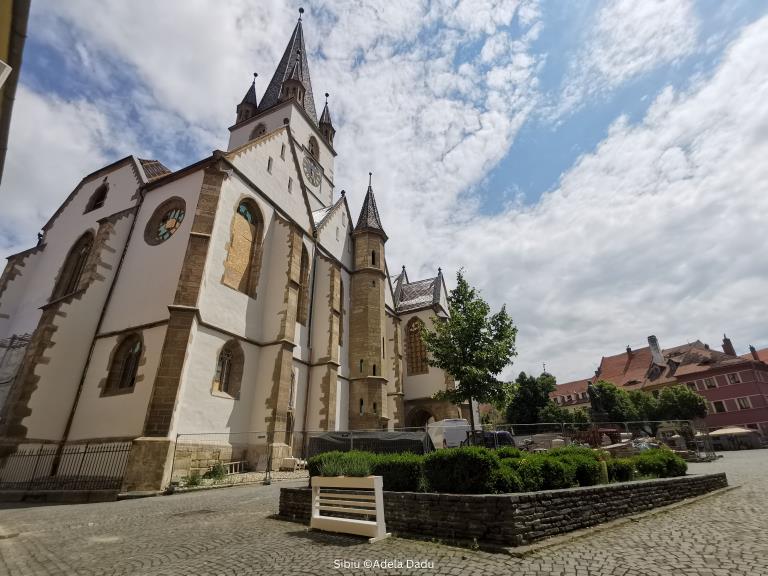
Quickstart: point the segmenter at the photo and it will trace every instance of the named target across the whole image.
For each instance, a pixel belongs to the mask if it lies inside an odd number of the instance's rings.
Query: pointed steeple
[[[372,232],[380,234],[386,242],[388,237],[384,231],[377,208],[371,182],[372,173],[369,172],[369,184],[357,224],[354,230],[355,233],[363,231]]]
[[[301,93],[290,96],[296,98],[298,104],[302,107],[313,122],[317,125],[317,117],[315,108],[302,27],[302,21],[300,16],[281,59],[262,99],[259,110],[263,111],[286,99],[287,94],[283,87],[286,82],[297,83],[302,87]],[[300,15],[304,10],[300,9]]]
[[[323,137],[332,147],[335,134],[335,129],[333,126],[328,105],[328,98],[329,94],[326,91],[325,95],[326,99],[324,108],[322,112],[319,124],[320,130]]]
[[[252,83],[241,102],[236,108],[237,116],[236,123],[246,120],[256,114],[258,108],[258,104],[255,86],[256,78],[259,74],[253,73],[254,78]]]

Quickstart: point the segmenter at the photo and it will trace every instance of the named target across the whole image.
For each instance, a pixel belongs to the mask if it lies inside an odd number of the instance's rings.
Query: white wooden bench
[[[371,543],[390,536],[386,531],[383,501],[383,480],[381,476],[358,477],[327,477],[313,476],[312,481],[312,512],[310,528],[315,529],[366,536]],[[350,518],[323,515],[324,512],[354,516]]]

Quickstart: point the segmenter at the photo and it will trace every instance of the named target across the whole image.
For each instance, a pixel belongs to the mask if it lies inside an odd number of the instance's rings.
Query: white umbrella
[[[727,427],[716,430],[710,433],[709,435],[714,437],[721,436],[742,435],[751,434],[757,434],[758,432],[754,430],[738,427],[732,426],[734,427]]]

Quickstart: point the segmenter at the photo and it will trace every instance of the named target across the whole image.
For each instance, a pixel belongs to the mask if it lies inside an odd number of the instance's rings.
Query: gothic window
[[[148,222],[145,231],[145,241],[150,245],[158,245],[167,240],[180,228],[185,216],[186,203],[181,197],[172,197],[157,207]]]
[[[359,414],[362,416],[364,413],[364,400],[361,398],[359,402]]]
[[[143,349],[141,339],[139,335],[134,333],[127,336],[122,340],[115,350],[113,354],[106,385],[102,394],[106,395],[131,391],[134,387],[137,380],[137,375]]]
[[[92,211],[102,207],[104,205],[109,187],[106,176],[103,181],[91,196],[86,206],[84,213]]]
[[[250,139],[252,140],[266,134],[266,128],[265,124],[261,123],[258,123],[254,128],[251,133]]]
[[[66,258],[60,273],[51,297],[52,300],[60,298],[77,291],[88,258],[93,244],[93,234],[90,232],[85,232],[76,242],[70,250]]]
[[[215,374],[212,387],[215,392],[219,392],[230,396],[234,398],[239,398],[243,371],[244,358],[244,354],[239,342],[233,339],[229,341],[223,346],[218,355]]]
[[[309,153],[315,160],[319,160],[319,149],[318,142],[313,135],[309,140]]]
[[[256,297],[256,290],[260,269],[262,250],[263,217],[255,202],[249,199],[244,199],[239,203],[231,224],[231,235],[222,282],[226,285],[231,287],[252,297]]]
[[[307,325],[308,315],[309,291],[309,259],[307,249],[303,245],[300,266],[300,270],[297,318],[298,322],[303,325]]]
[[[421,336],[421,332],[424,327],[424,323],[419,318],[415,317],[408,322],[406,327],[407,335],[407,360],[408,374],[413,375],[424,374],[428,373],[427,354],[425,346]]]
[[[377,266],[377,254],[375,250],[374,249],[371,253],[371,265],[373,266]]]

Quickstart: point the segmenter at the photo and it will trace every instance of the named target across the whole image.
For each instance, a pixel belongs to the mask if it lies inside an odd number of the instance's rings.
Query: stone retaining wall
[[[504,546],[525,545],[540,539],[598,524],[707,493],[727,486],[726,474],[689,475],[689,476],[528,493],[491,495],[463,495],[403,492],[384,492],[384,505],[387,530],[398,533],[408,533],[457,541],[475,541]],[[307,523],[310,517],[311,491],[307,488],[281,488],[279,514],[283,519]]]

